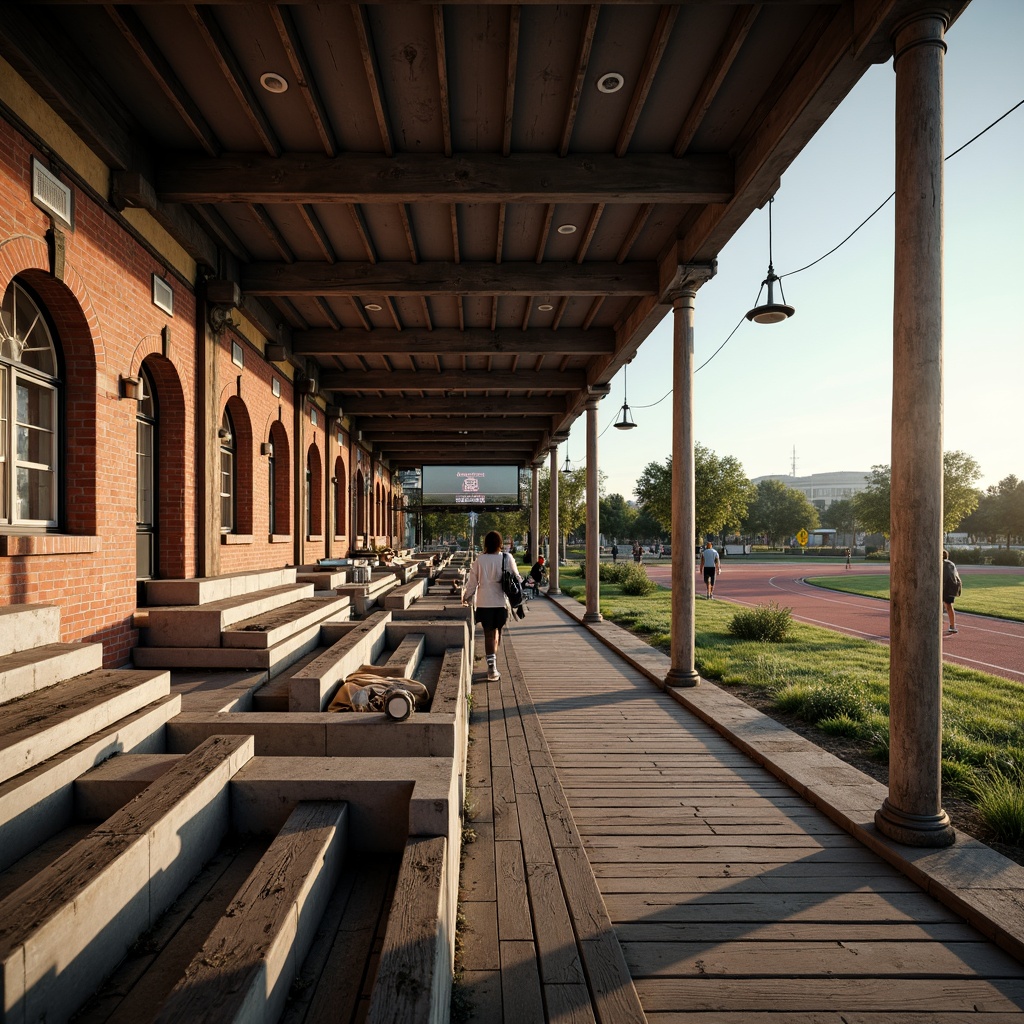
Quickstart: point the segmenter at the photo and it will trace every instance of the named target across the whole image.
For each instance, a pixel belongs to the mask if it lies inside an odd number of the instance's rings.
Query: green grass
[[[1001,573],[997,574],[972,574],[964,579],[962,595],[955,602],[956,610],[994,616],[1024,622],[1024,573],[1016,574]],[[808,577],[805,582],[822,588],[889,600],[889,573],[875,575]]]
[[[786,640],[776,643],[741,640],[730,632],[730,622],[744,608],[719,600],[695,603],[696,666],[701,675],[725,685],[741,685],[759,690],[774,700],[776,708],[796,714],[828,734],[848,736],[867,754],[887,758],[889,738],[889,647],[794,621]],[[1014,843],[1024,828],[1024,810],[1011,785],[1010,795],[986,801],[984,794],[1006,789],[1001,779],[1024,780],[1024,692],[1018,683],[953,664],[943,664],[943,776],[945,791],[975,803],[1000,841]],[[667,653],[670,648],[671,594],[666,588],[646,596],[630,597],[614,584],[601,584],[601,614]],[[560,587],[565,593],[585,601],[585,588],[577,566],[560,569]],[[999,807],[989,814],[990,803]]]

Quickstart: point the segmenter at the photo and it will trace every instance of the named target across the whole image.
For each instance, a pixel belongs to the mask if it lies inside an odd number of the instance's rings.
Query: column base
[[[595,623],[603,621],[603,615],[599,612],[589,612],[589,611],[584,614],[582,621],[585,623]]]
[[[882,806],[875,814],[875,825],[884,835],[902,844],[917,847],[946,847],[954,844],[956,835],[946,811],[940,810],[936,815],[917,815],[902,811],[892,805],[887,797]]]
[[[560,589],[551,587],[549,587],[545,593],[549,596],[561,596],[562,593]]]
[[[700,681],[699,674],[693,669],[689,670],[673,669],[668,670],[664,681],[666,686],[679,687],[686,688],[699,686]]]

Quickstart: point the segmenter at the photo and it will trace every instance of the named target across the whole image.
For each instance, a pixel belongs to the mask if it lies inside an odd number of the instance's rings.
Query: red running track
[[[885,643],[889,642],[889,601],[831,591],[805,583],[806,576],[887,575],[888,569],[859,567],[849,570],[841,565],[808,566],[804,564],[748,562],[733,559],[725,561],[715,586],[715,598],[752,607],[770,600],[791,608],[794,619],[832,629],[857,637]],[[943,652],[946,660],[1024,683],[1024,623],[956,611],[957,634],[948,634],[943,627]],[[645,563],[648,576],[663,586],[671,586],[671,569],[669,561]],[[1006,572],[1019,575],[1019,570],[969,566],[959,568],[966,588],[970,586],[970,576],[979,573]],[[695,576],[697,600],[704,600],[704,584],[701,576]]]

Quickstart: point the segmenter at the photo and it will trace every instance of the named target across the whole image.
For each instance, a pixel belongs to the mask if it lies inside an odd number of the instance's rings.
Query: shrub
[[[658,585],[648,577],[642,567],[630,563],[627,567],[627,572],[623,574],[620,584],[623,593],[632,596],[642,596],[650,593],[658,589]]]
[[[998,549],[992,552],[991,561],[992,565],[1005,566],[1015,566],[1019,567],[1024,565],[1024,551],[1013,549]]]
[[[866,717],[867,705],[862,686],[850,678],[844,677],[836,677],[832,679],[826,679],[811,687],[804,700],[800,713],[809,722],[816,723],[826,719],[846,718],[855,722],[862,721]]]
[[[997,767],[992,767],[974,783],[978,809],[987,825],[993,832],[998,841],[1015,845],[1024,845],[1024,773],[1020,768],[1012,767],[1007,774]]]
[[[599,578],[601,582],[616,583],[621,583],[624,577],[634,565],[624,561],[615,563],[601,563],[599,566]]]
[[[887,551],[877,550],[871,552],[865,556],[865,561],[890,562],[890,553]]]
[[[845,715],[840,715],[835,717],[822,719],[817,724],[822,731],[830,735],[852,737],[858,735],[860,728],[860,723],[856,720]]]
[[[739,612],[733,617],[728,626],[729,632],[741,639],[777,643],[786,639],[792,622],[791,609],[780,607],[776,602],[770,602],[766,605],[759,605],[753,609]]]

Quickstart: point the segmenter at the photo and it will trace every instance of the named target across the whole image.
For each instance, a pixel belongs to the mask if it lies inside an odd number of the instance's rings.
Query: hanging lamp
[[[562,467],[561,472],[566,473],[572,472],[573,468],[570,462],[568,446],[568,439],[566,442],[566,455],[564,464]]]
[[[622,430],[634,429],[637,425],[633,420],[627,398],[627,391],[626,368],[628,364],[624,364],[623,369],[624,391],[624,401],[621,409],[619,418],[614,424],[614,428]]]
[[[772,206],[774,198],[768,200],[769,212],[769,261],[767,277],[762,283],[762,290],[767,286],[767,302],[762,305],[757,305],[746,313],[746,319],[753,322],[764,324],[771,324],[781,322],[795,314],[795,308],[786,304],[780,278],[775,274],[772,259]],[[775,283],[778,283],[782,303],[775,303],[773,292]],[[762,297],[759,290],[758,300]]]

